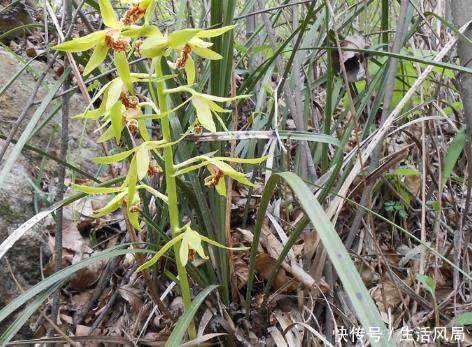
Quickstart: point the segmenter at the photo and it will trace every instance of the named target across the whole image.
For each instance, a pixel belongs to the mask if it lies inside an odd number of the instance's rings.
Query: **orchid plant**
[[[207,259],[202,247],[202,242],[218,247],[227,247],[197,233],[188,223],[182,227],[179,213],[176,177],[205,167],[210,174],[204,181],[206,186],[215,188],[220,195],[226,195],[225,177],[230,177],[241,184],[254,185],[242,174],[228,163],[259,164],[267,158],[247,159],[214,157],[214,153],[194,157],[180,163],[174,163],[174,147],[198,126],[210,132],[216,132],[217,126],[216,119],[226,131],[220,113],[232,112],[219,105],[249,96],[245,95],[234,97],[219,97],[198,92],[192,87],[197,77],[197,70],[192,56],[214,60],[222,58],[220,54],[210,49],[212,43],[205,40],[226,33],[234,26],[206,30],[193,28],[180,30],[163,35],[157,26],[150,24],[156,0],[144,0],[130,7],[119,21],[109,0],[99,0],[100,12],[106,29],[59,44],[53,48],[66,52],[79,52],[94,49],[85,67],[84,75],[91,73],[103,63],[111,49],[118,76],[99,91],[84,112],[75,117],[100,120],[97,131],[103,131],[98,141],[115,140],[119,145],[123,131],[128,131],[134,138],[134,148],[106,157],[93,158],[97,163],[112,164],[129,159],[129,170],[121,186],[105,188],[74,185],[75,189],[87,194],[116,194],[106,205],[95,213],[95,217],[103,216],[121,208],[126,211],[125,217],[136,230],[142,230],[141,201],[138,191],[145,190],[167,204],[172,238],[153,257],[139,267],[138,272],[151,266],[172,247],[177,266],[178,278],[186,310],[191,305],[191,295],[186,270],[186,264],[198,254],[202,259]],[[178,109],[189,104],[195,109],[196,120],[184,135],[172,143],[172,135],[168,117]],[[162,74],[162,64],[167,64],[178,73],[184,70],[188,84],[171,89],[166,88],[166,80],[176,76]],[[150,70],[148,74],[131,72],[128,55],[131,50],[143,57],[150,59]],[[165,177],[166,195],[145,183],[146,177],[163,172]],[[162,139],[152,140],[146,127],[146,119],[160,120]],[[185,92],[189,96],[184,102],[170,110],[167,102],[168,95]],[[136,94],[136,87],[139,83],[149,87],[149,96]],[[152,153],[164,158],[164,169],[152,161]],[[94,111],[91,105],[101,97],[101,103]],[[190,325],[189,334],[191,338],[195,337],[194,325]],[[152,83],[157,87],[151,91]],[[137,25],[144,19],[143,24]],[[151,113],[144,112],[151,109]]]

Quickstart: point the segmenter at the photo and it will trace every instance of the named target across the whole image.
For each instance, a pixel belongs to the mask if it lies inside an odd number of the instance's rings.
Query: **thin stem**
[[[172,146],[164,147],[165,176],[167,191],[168,201],[169,219],[172,233],[172,237],[176,237],[180,230],[179,214],[177,196],[176,181],[174,175],[175,171],[173,159],[173,150]],[[180,251],[180,243],[176,243],[173,247],[175,256],[179,278],[179,283],[181,288],[184,305],[184,309],[187,310],[191,303],[191,295],[185,266],[183,266],[179,257]],[[165,81],[156,82],[160,113],[166,113],[168,108],[165,90]],[[170,124],[167,116],[161,120],[163,139],[168,143],[172,142]],[[188,329],[189,336],[191,340],[196,338],[196,332],[193,320]],[[158,58],[155,68],[157,76],[162,76],[162,71],[161,62]]]
[[[192,158],[191,158],[180,163],[174,165],[174,169],[177,170],[182,168],[186,166],[195,162],[200,161],[208,160],[209,158],[205,156],[197,156]]]
[[[70,95],[64,95],[62,99],[61,135],[60,156],[62,160],[67,161],[67,157],[69,138],[69,121]],[[62,268],[63,246],[63,229],[64,225],[63,210],[62,205],[57,211],[56,217],[55,236],[55,273],[59,272]],[[58,183],[56,201],[62,201],[64,198],[65,188],[66,166],[60,165],[58,171]],[[51,308],[51,321],[56,322],[58,318],[60,305],[61,293],[61,288],[59,287],[53,295],[53,302]],[[64,27],[68,27],[70,25],[72,8],[70,0],[64,0],[63,3],[64,23]],[[70,85],[70,79],[67,75],[63,85],[63,90],[67,90]],[[70,61],[67,59],[64,60],[64,71],[69,70]],[[48,332],[48,336],[52,336],[52,331],[55,325],[51,325]]]

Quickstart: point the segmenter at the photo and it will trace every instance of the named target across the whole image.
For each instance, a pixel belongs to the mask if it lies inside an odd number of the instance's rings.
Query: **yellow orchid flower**
[[[100,12],[104,23],[108,28],[90,34],[83,37],[73,39],[54,46],[53,49],[68,52],[80,52],[95,48],[84,69],[83,75],[86,76],[101,64],[105,59],[108,53],[109,49],[113,49],[115,54],[115,62],[117,59],[126,60],[126,53],[130,48],[130,39],[121,35],[122,23],[117,20],[116,14],[113,9],[109,0],[99,0]]]
[[[164,245],[152,258],[138,268],[136,272],[142,271],[152,266],[174,245],[180,241],[179,260],[184,267],[188,262],[189,256],[193,261],[196,253],[203,259],[208,259],[203,249],[202,242],[221,248],[236,251],[248,250],[248,247],[241,247],[233,248],[227,247],[200,234],[191,228],[190,223],[188,223],[180,229],[180,233]]]
[[[214,116],[226,131],[227,130],[218,113],[228,113],[232,111],[223,108],[216,103],[224,103],[246,98],[250,97],[250,95],[241,95],[233,97],[220,97],[208,94],[200,93],[187,86],[182,86],[177,88],[169,89],[165,92],[169,94],[181,92],[186,92],[191,94],[191,98],[189,99],[196,111],[197,120],[202,127],[212,132],[216,132],[216,124],[213,119]]]
[[[118,193],[102,208],[95,211],[93,217],[96,218],[102,217],[119,209],[120,207],[125,206],[127,211],[127,215],[130,222],[137,230],[140,230],[139,219],[138,219],[141,208],[141,202],[138,194],[135,194],[131,200],[128,199],[128,187],[95,187],[73,184],[71,188],[80,191],[89,195],[94,195]],[[136,190],[144,189],[165,202],[167,202],[167,197],[151,187],[147,185],[142,184],[135,187]]]
[[[221,157],[212,157],[209,155],[203,155],[192,158],[175,166],[176,170],[175,176],[180,175],[205,167],[210,172],[210,176],[207,176],[204,180],[205,185],[208,186],[215,187],[216,191],[222,196],[226,196],[226,189],[225,176],[231,177],[234,180],[242,184],[250,186],[254,186],[254,184],[248,180],[245,174],[237,171],[230,165],[227,162],[256,165],[268,159],[268,155],[260,158],[248,159]],[[197,164],[193,164],[196,162],[200,162]]]
[[[185,29],[171,33],[167,36],[157,34],[149,37],[142,42],[139,49],[142,56],[150,58],[158,56],[167,55],[173,50],[178,53],[179,57],[175,63],[169,63],[174,68],[185,69],[187,76],[188,83],[193,84],[195,80],[195,65],[191,55],[193,53],[203,58],[214,60],[223,59],[220,54],[210,49],[213,43],[203,40],[203,38],[210,38],[222,35],[236,26],[233,25],[215,29],[204,30],[200,29]]]

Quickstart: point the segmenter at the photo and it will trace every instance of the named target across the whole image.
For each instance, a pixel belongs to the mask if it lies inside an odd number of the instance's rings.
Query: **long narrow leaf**
[[[301,205],[312,224],[316,229],[330,260],[337,272],[350,299],[356,313],[361,323],[366,330],[372,327],[379,327],[382,335],[379,341],[371,340],[372,346],[393,346],[392,342],[388,340],[388,332],[379,313],[347,251],[337,233],[323,209],[312,193],[310,189],[295,173],[286,172],[282,173],[273,174],[267,182],[261,201],[254,231],[254,239],[251,248],[251,253],[246,298],[248,306],[251,301],[251,295],[255,265],[255,261],[262,225],[269,202],[276,184],[282,179],[290,186],[297,197]]]
[[[187,311],[181,316],[176,325],[165,345],[165,347],[169,347],[180,346],[183,338],[186,332],[189,325],[201,304],[210,293],[210,292],[219,287],[218,285],[211,285],[203,290],[195,297]]]
[[[448,149],[446,156],[444,160],[444,167],[442,171],[441,180],[441,190],[446,186],[447,181],[451,175],[453,170],[460,155],[465,145],[466,139],[466,135],[465,128],[464,126],[457,134],[452,141]]]
[[[42,293],[35,298],[35,300],[28,305],[24,309],[14,322],[9,325],[0,338],[0,346],[3,346],[11,340],[21,328],[28,320],[33,313],[37,310],[48,297],[50,295],[60,288],[62,283],[58,283]]]

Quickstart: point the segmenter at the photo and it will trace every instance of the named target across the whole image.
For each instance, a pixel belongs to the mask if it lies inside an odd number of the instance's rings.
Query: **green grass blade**
[[[59,283],[51,287],[39,295],[28,305],[24,309],[14,322],[9,325],[0,338],[0,346],[5,346],[16,334],[21,328],[28,320],[33,313],[37,310],[48,297],[50,295],[60,288],[62,282]]]
[[[307,131],[288,131],[280,130],[279,133],[281,139],[288,139],[298,141],[304,141],[315,142],[333,145],[337,147],[341,146],[340,141],[331,135],[311,133]]]
[[[363,49],[342,47],[340,48],[344,51],[352,51],[362,53],[364,53],[369,56],[381,56],[392,57],[409,61],[420,63],[420,64],[436,66],[442,68],[459,72],[470,74],[472,74],[472,68],[464,67],[456,64],[448,63],[440,61],[435,61],[431,59],[421,58],[406,54],[384,51],[373,49]],[[327,46],[319,46],[315,47],[302,47],[298,50],[309,50],[318,49],[333,50],[337,50],[337,47]],[[284,50],[284,52],[289,52],[292,50]]]
[[[456,327],[468,325],[472,325],[472,312],[463,312],[465,313],[459,314],[452,319],[448,324],[449,327]]]
[[[261,232],[262,224],[265,218],[265,213],[276,185],[280,180],[284,180],[292,189],[309,219],[316,229],[326,251],[350,299],[354,309],[361,323],[365,329],[372,327],[379,327],[382,335],[379,341],[370,340],[372,346],[393,346],[392,342],[388,340],[389,334],[375,305],[349,255],[337,233],[323,209],[312,193],[309,187],[294,173],[286,172],[282,173],[273,174],[267,182],[261,201],[254,231],[254,239],[251,248],[251,253],[246,298],[247,304],[250,305],[252,287],[257,249]]]
[[[381,29],[382,35],[381,33],[382,42],[385,46],[385,50],[386,49],[388,48],[389,40],[389,32],[388,34],[389,26],[389,16],[390,8],[389,1],[387,0],[382,0],[381,5]]]
[[[19,31],[31,28],[41,28],[45,25],[41,24],[37,24],[33,23],[31,24],[27,24],[18,26],[4,33],[0,34],[0,42],[5,38],[9,37],[12,34],[18,31]],[[55,31],[55,29],[51,27],[49,30]]]
[[[197,311],[200,306],[208,295],[215,289],[219,287],[218,285],[211,285],[203,290],[193,299],[192,303],[188,309],[179,319],[170,336],[165,345],[165,347],[169,347],[180,346],[183,338],[187,330],[189,325]]]
[[[465,128],[464,126],[457,134],[452,141],[448,149],[446,156],[444,160],[444,166],[442,172],[441,179],[441,183],[440,190],[442,191],[451,175],[453,170],[460,155],[465,145],[466,139],[466,135]]]

